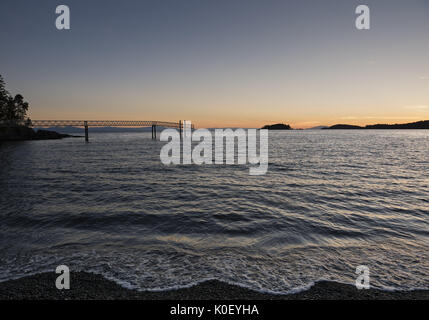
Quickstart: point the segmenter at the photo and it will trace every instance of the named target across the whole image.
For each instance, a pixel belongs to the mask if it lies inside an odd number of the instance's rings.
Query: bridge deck
[[[146,121],[134,120],[130,121],[116,120],[90,120],[86,121],[82,120],[31,120],[31,127],[39,127],[62,126],[78,126],[82,127],[86,126],[91,127],[142,127],[157,126],[175,128],[180,128],[180,122],[151,121]],[[182,125],[183,128],[183,122]]]

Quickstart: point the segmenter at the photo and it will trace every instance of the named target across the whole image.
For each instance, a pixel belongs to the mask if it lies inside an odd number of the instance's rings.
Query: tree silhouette
[[[5,83],[2,76],[0,74],[0,121],[8,122],[11,123],[24,124],[28,125],[31,120],[26,117],[29,106],[28,102],[24,101],[23,95],[18,94],[13,96],[7,91],[5,87]]]
[[[8,98],[10,95],[5,88],[5,83],[1,75],[0,76],[0,119],[1,121],[4,117],[4,110],[6,109]]]

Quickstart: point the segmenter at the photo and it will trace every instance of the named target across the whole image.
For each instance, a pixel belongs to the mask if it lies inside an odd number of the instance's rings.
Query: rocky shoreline
[[[82,137],[80,136],[75,136],[67,134],[63,134],[52,131],[39,129],[37,131],[25,126],[15,126],[13,127],[0,127],[0,141],[13,141],[36,140],[60,139],[64,138],[73,137]]]
[[[100,275],[84,272],[74,272],[70,274],[70,290],[58,290],[55,286],[55,280],[58,275],[52,272],[38,274],[14,280],[5,281],[0,283],[0,300],[61,300],[65,299],[70,300],[171,300],[410,300],[429,300],[429,290],[399,291],[386,291],[374,289],[358,290],[356,286],[327,281],[320,281],[307,290],[297,293],[284,295],[263,293],[215,280],[206,281],[191,287],[164,291],[139,291],[124,288]]]

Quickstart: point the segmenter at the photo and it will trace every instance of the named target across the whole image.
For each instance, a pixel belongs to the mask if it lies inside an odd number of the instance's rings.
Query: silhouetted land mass
[[[425,120],[427,121],[420,121],[411,123],[401,124],[394,124],[392,125],[384,124],[368,125],[364,128],[369,129],[429,129],[429,120]]]
[[[429,129],[429,120],[424,120],[426,121],[420,121],[411,123],[399,124],[380,124],[361,126],[343,124],[339,124],[331,126],[326,128],[321,128],[324,129]]]
[[[364,129],[364,127],[353,125],[341,124],[337,124],[326,128],[322,128],[322,130],[329,129]]]
[[[60,139],[68,137],[75,137],[68,134],[63,134],[52,131],[46,130],[38,130],[36,131],[31,128],[24,126],[15,126],[13,127],[0,127],[0,141],[10,141],[33,140],[39,140],[56,139]]]
[[[319,130],[327,128],[327,126],[316,126],[314,127],[308,128],[305,130]]]
[[[272,125],[266,125],[261,129],[276,130],[292,130],[292,128],[287,124],[274,124]]]

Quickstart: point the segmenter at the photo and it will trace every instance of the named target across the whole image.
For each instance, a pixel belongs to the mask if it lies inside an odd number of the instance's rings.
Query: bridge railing
[[[185,128],[189,128],[189,122],[185,121],[174,122],[158,121],[149,121],[133,120],[129,121],[125,120],[26,120],[22,121],[8,120],[6,121],[0,121],[0,127],[4,126],[11,127],[17,126],[40,127],[65,126],[71,126],[84,127],[85,131],[85,140],[89,142],[89,135],[88,131],[89,127],[152,127],[152,139],[156,139],[157,131],[157,127],[179,128],[181,138],[182,137],[182,133]],[[190,128],[194,130],[194,126],[191,123]]]
[[[36,127],[62,126],[77,126],[81,127],[85,126],[94,127],[109,127],[107,126],[116,127],[142,127],[159,126],[166,127],[179,128],[179,122],[152,121],[147,121],[133,120],[131,121],[121,120],[62,120],[31,120],[31,126]]]
[[[183,128],[184,123],[181,121],[177,122],[134,120],[67,120],[25,120],[21,121],[17,120],[4,120],[0,122],[0,126],[19,126],[42,127],[60,126],[97,127],[145,127],[156,126],[172,128]],[[191,128],[194,128],[193,124]]]

